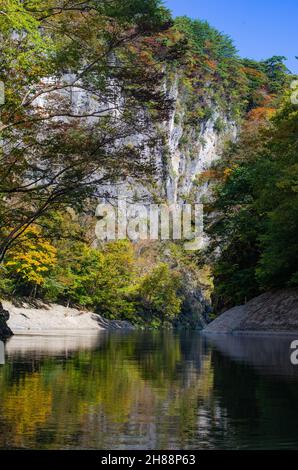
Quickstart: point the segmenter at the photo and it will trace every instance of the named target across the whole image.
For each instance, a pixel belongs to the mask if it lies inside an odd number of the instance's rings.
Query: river
[[[96,335],[15,336],[8,341],[5,347],[5,364],[0,365],[0,448],[13,449],[268,449],[298,449],[298,366],[290,365],[290,337],[235,337],[225,336],[209,339],[197,333],[151,332],[108,333],[101,332]]]

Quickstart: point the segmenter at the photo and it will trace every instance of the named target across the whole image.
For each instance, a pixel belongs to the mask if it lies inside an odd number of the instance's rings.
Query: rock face
[[[178,321],[174,323],[174,326],[180,328],[188,328],[196,330],[201,330],[207,326],[208,322],[208,316],[211,310],[210,306],[207,303],[201,291],[197,290],[198,291],[186,292],[186,297],[183,303],[182,310]]]
[[[224,313],[211,323],[204,329],[204,333],[221,334],[256,332],[269,332],[273,333],[294,332],[298,331],[298,288],[280,290],[263,294],[251,300],[245,305],[234,308]]]
[[[190,197],[197,203],[208,191],[208,185],[198,184],[198,177],[220,158],[224,145],[227,141],[236,139],[238,132],[236,123],[212,96],[212,92],[206,85],[206,95],[204,103],[198,103],[204,116],[199,119],[189,122],[189,93],[182,84],[182,75],[177,71],[172,77],[168,76],[164,88],[165,95],[173,102],[172,108],[166,120],[157,126],[147,117],[147,129],[144,135],[140,132],[125,138],[123,143],[143,148],[141,156],[145,161],[150,160],[155,169],[154,184],[148,182],[143,185],[132,177],[128,177],[125,183],[120,182],[102,185],[103,198],[108,199],[107,194],[111,194],[111,199],[119,195],[135,202],[147,203],[159,201],[171,204],[183,202]],[[72,86],[69,91],[74,113],[90,114],[98,112],[102,107],[106,108],[108,106],[99,102],[88,91]],[[121,116],[121,105],[123,98],[120,94],[115,96],[115,102],[111,102],[110,106],[116,117]],[[70,83],[74,81],[74,76],[64,75],[65,83]],[[154,138],[156,144],[148,146],[148,135]],[[41,107],[46,97],[41,97],[38,103]],[[98,119],[93,117],[90,122]],[[195,93],[192,100],[196,100]],[[218,122],[222,123],[218,129]],[[142,121],[143,115],[139,116]]]
[[[189,104],[186,101],[186,96],[184,91],[179,86],[179,81],[177,76],[168,92],[174,103],[174,109],[164,129],[168,145],[168,158],[164,160],[164,168],[163,177],[161,183],[161,188],[165,190],[166,199],[169,204],[173,203],[182,202],[190,197],[195,202],[201,202],[202,198],[206,195],[208,196],[208,184],[198,184],[198,178],[206,171],[207,171],[216,160],[220,159],[225,142],[229,140],[235,141],[238,132],[236,123],[232,120],[214,103],[209,102],[210,117],[206,117],[199,121],[189,124],[187,121],[187,113]],[[221,122],[222,128],[218,131],[216,123]],[[204,107],[207,108],[207,102]]]
[[[5,340],[14,334],[12,332],[11,330],[7,324],[7,322],[9,319],[9,312],[3,308],[2,303],[0,303],[0,340]]]
[[[183,280],[184,280],[180,293],[184,301],[183,301],[181,313],[178,320],[173,325],[178,328],[189,328],[199,330],[205,328],[210,320],[209,318],[209,314],[211,310],[211,306],[205,297],[203,289],[199,286],[196,279],[194,279],[190,272],[184,272]]]

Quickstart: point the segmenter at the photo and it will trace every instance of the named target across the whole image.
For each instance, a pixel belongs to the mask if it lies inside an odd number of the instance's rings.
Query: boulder
[[[7,322],[9,319],[9,312],[3,308],[1,301],[0,303],[0,340],[5,340],[12,336],[13,334],[10,328],[8,327]]]

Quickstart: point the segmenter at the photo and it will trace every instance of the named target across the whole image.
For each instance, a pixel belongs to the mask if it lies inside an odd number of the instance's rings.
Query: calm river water
[[[273,449],[298,449],[298,367],[290,364],[290,337],[220,337],[209,339],[197,333],[150,332],[104,333],[98,335],[62,336],[33,337],[17,336],[9,340],[5,349],[5,364],[0,366],[0,448],[43,449]]]

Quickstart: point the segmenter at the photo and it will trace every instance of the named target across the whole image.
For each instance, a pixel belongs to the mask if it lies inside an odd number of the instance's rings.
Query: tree
[[[298,214],[297,184],[298,180],[297,163],[297,145],[298,113],[296,107],[290,104],[287,98],[280,110],[269,120],[258,121],[257,127],[245,127],[239,143],[232,147],[226,160],[220,164],[223,169],[226,165],[225,178],[217,187],[214,207],[220,216],[212,225],[210,232],[213,242],[213,246],[220,247],[220,255],[216,257],[214,266],[215,282],[215,302],[218,311],[242,303],[265,290],[293,285],[297,285],[298,246],[297,242]]]
[[[15,290],[19,290],[24,294],[28,293],[36,295],[37,288],[44,285],[49,271],[55,267],[57,260],[56,255],[57,253],[55,247],[43,237],[39,228],[35,226],[31,226],[19,237],[18,242],[11,251],[4,265],[6,269],[7,276],[14,280],[14,286]]]
[[[157,41],[153,48],[147,39],[167,31],[170,25],[169,14],[160,4],[159,0],[131,0],[124,5],[120,0],[89,1],[81,3],[71,0],[62,5],[55,0],[50,1],[22,2],[13,0],[4,2],[0,17],[2,41],[1,46],[0,77],[5,84],[6,100],[1,110],[3,144],[0,157],[0,221],[0,262],[4,259],[6,253],[27,228],[51,210],[71,206],[78,208],[89,197],[96,197],[102,184],[123,180],[128,176],[147,179],[153,170],[152,160],[144,158],[144,149],[154,145],[157,137],[152,131],[153,121],[163,121],[171,105],[162,87],[164,73],[163,65],[169,49]],[[135,135],[143,135],[143,140],[137,144],[128,145],[131,141],[136,142]],[[82,106],[78,105],[77,99],[87,102]]]
[[[129,242],[123,241],[108,244],[101,249],[91,248],[84,242],[70,243],[66,241],[64,245],[60,242],[57,264],[44,285],[43,296],[51,300],[57,300],[70,304],[84,306],[93,309],[109,318],[129,318],[134,312],[134,304],[130,297],[137,280],[133,248]]]
[[[145,276],[141,283],[137,293],[139,304],[145,315],[158,318],[163,323],[175,319],[179,314],[181,310],[182,300],[178,295],[178,291],[181,284],[181,279],[178,273],[173,272],[166,263],[161,263],[155,267],[152,271]]]
[[[269,86],[271,92],[276,94],[284,92],[286,84],[288,83],[287,76],[290,72],[284,63],[287,57],[281,56],[274,56],[262,62],[263,69],[267,76],[269,80]]]

